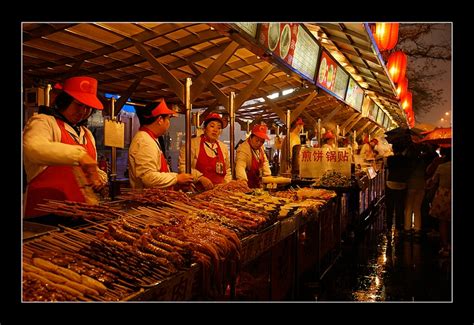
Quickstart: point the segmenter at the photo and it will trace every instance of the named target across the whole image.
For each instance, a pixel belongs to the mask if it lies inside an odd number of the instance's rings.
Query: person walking
[[[397,233],[403,229],[407,182],[409,171],[409,162],[407,157],[403,153],[403,146],[399,144],[393,144],[392,148],[394,153],[394,155],[387,157],[387,161],[386,165],[387,171],[387,176],[385,193],[386,211],[386,220],[387,230],[391,231],[393,223],[393,219],[395,218],[395,229]]]
[[[430,213],[431,215],[439,220],[439,229],[441,245],[441,248],[439,252],[441,256],[449,256],[451,249],[450,240],[451,218],[451,153],[445,151],[447,161],[439,165],[430,181],[432,183],[438,183],[438,187],[432,202]]]

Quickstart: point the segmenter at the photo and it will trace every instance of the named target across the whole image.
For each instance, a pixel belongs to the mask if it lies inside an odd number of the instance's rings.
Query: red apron
[[[170,172],[170,171],[167,160],[160,147],[158,140],[156,136],[152,131],[145,127],[140,127],[139,130],[148,133],[154,140],[157,144],[161,154],[160,155],[161,166],[159,171],[162,172]]]
[[[29,182],[27,192],[25,212],[24,217],[35,217],[50,214],[46,212],[35,210],[35,207],[45,199],[64,200],[79,202],[86,202],[84,197],[73,173],[73,166],[65,165],[59,166],[49,166]],[[55,119],[61,131],[61,143],[74,145],[78,145],[77,143],[65,128],[64,122],[58,119]],[[94,160],[96,156],[95,148],[87,132],[85,134],[86,140],[86,144],[80,144]]]
[[[250,169],[246,171],[248,182],[248,186],[251,188],[260,188],[261,184],[261,174],[260,174],[263,168],[264,158],[264,153],[262,149],[263,148],[259,148],[260,156],[260,161],[256,158],[255,154],[251,153],[252,159]],[[253,151],[254,150],[250,147],[251,151]]]
[[[213,184],[219,184],[224,183],[224,179],[226,174],[226,166],[224,157],[219,144],[218,143],[217,149],[217,153],[216,157],[212,158],[208,156],[205,150],[204,145],[205,141],[203,136],[201,136],[199,153],[196,164],[195,168],[200,171],[203,175],[211,180]],[[222,164],[222,168],[223,172],[219,174],[215,171],[218,163]]]

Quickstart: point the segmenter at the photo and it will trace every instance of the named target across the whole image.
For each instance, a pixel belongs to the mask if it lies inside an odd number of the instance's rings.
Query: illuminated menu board
[[[369,99],[370,101],[368,109],[368,118],[373,121],[376,121],[377,111],[378,107],[377,106],[373,101]]]
[[[387,129],[388,129],[389,126],[391,122],[391,120],[389,116],[386,116],[384,123],[384,128]]]
[[[337,70],[336,74],[336,78],[334,88],[334,93],[339,97],[344,100],[347,87],[349,77],[348,73],[343,70],[340,66]]]
[[[235,23],[235,25],[236,25],[248,34],[254,38],[256,37],[257,31],[257,23],[241,22]]]
[[[356,109],[359,111],[361,111],[362,104],[364,95],[363,89],[360,87],[358,85],[354,79],[350,78],[345,100],[347,104]]]
[[[317,59],[319,54],[320,48],[318,44],[313,40],[308,32],[300,25],[298,25],[298,31],[297,35],[293,60],[291,64],[294,68],[302,73],[309,78],[314,79],[316,69]]]
[[[300,24],[294,23],[262,23],[260,29],[259,42],[282,59],[300,73],[314,80],[317,60],[320,48],[316,42],[304,28]]]
[[[335,61],[331,59],[327,53],[323,51],[321,57],[321,61],[318,74],[317,84],[333,92],[335,87],[336,75],[338,68],[338,66]]]
[[[378,111],[379,111],[378,113],[376,122],[380,125],[383,125],[383,121],[385,113],[379,108]]]

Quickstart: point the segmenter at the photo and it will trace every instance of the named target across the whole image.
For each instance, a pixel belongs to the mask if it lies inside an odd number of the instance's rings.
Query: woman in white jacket
[[[271,171],[269,166],[269,162],[263,149],[264,140],[269,140],[267,133],[267,126],[258,124],[252,128],[250,137],[238,147],[236,154],[236,166],[235,168],[237,180],[242,179],[246,180],[250,188],[259,188],[262,183],[262,176],[271,176]]]
[[[86,202],[87,197],[76,179],[76,173],[75,168],[81,168],[90,184],[95,191],[101,190],[107,182],[107,174],[98,168],[95,140],[92,134],[84,124],[94,109],[102,110],[103,106],[97,97],[97,79],[82,76],[69,78],[62,85],[58,84],[54,87],[62,90],[55,99],[53,107],[48,108],[28,120],[23,133],[23,143],[24,165],[28,182],[26,192],[24,218],[44,216],[49,213],[37,210],[36,207],[47,199],[64,200],[79,202]]]
[[[170,126],[170,118],[176,113],[168,108],[163,99],[159,104],[153,103],[148,104],[146,107],[137,109],[137,115],[139,119],[141,127],[132,140],[129,150],[128,162],[129,172],[129,181],[133,189],[138,189],[154,187],[163,188],[169,188],[177,184],[189,184],[194,180],[190,174],[179,174],[171,171],[165,156],[158,140],[158,137],[166,133]]]
[[[216,184],[227,183],[232,180],[232,176],[230,164],[229,151],[228,147],[218,139],[223,129],[227,126],[227,122],[218,113],[210,113],[203,122],[204,132],[201,136],[191,139],[191,173],[194,177],[194,181],[198,183],[204,190],[212,189]],[[185,145],[180,148],[179,167],[179,172],[185,172]]]

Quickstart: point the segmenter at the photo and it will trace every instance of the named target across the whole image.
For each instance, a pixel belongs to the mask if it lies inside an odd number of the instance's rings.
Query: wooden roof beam
[[[263,68],[241,92],[235,97],[235,101],[234,103],[236,112],[238,111],[243,102],[247,100],[253,92],[268,75],[273,69],[274,68],[272,64],[268,64],[265,68]]]
[[[357,134],[361,134],[372,122],[371,121],[367,121],[362,127],[357,130]]]
[[[341,104],[336,107],[336,108],[331,111],[331,113],[326,116],[322,119],[322,123],[329,123],[336,114],[340,111],[343,106],[343,104]]]
[[[155,57],[140,43],[136,43],[135,46],[140,52],[145,59],[147,60],[154,69],[166,82],[181,101],[183,103],[185,103],[185,91],[184,86],[164,65],[157,61]]]
[[[311,93],[301,102],[299,104],[291,113],[290,121],[290,125],[295,120],[314,98],[318,93],[317,90],[315,90]]]
[[[118,114],[123,107],[127,101],[129,97],[131,97],[142,80],[144,78],[138,78],[130,85],[124,93],[120,94],[120,97],[115,105],[115,114],[118,115]]]
[[[343,129],[348,129],[348,130],[350,129],[346,127],[361,113],[354,112],[351,116],[351,117],[346,120],[341,126],[340,128]],[[343,135],[344,137],[344,134]]]
[[[233,41],[228,45],[217,59],[202,73],[198,77],[193,83],[191,87],[191,104],[199,96],[206,87],[219,72],[225,64],[232,56],[239,47],[240,45],[236,42]]]

